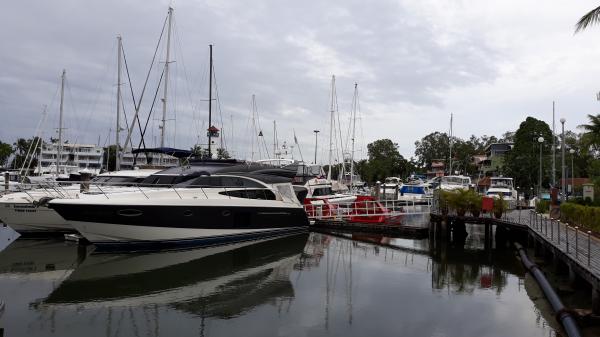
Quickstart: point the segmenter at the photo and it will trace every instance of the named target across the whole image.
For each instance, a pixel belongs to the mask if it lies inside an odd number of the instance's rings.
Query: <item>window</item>
[[[234,188],[264,188],[265,186],[253,180],[242,177],[222,176],[201,176],[185,182],[178,185],[178,187],[187,187],[192,188],[196,187],[207,188],[215,187]]]
[[[332,189],[331,187],[320,187],[318,188],[314,188],[313,191],[312,196],[324,196],[331,195],[333,194]]]
[[[219,192],[219,194],[231,197],[242,198],[252,199],[271,200],[276,200],[275,194],[270,190],[262,188],[264,189],[238,190],[230,190]]]

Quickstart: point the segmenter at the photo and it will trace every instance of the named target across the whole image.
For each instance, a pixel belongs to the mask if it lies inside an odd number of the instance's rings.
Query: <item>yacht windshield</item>
[[[442,177],[442,183],[450,185],[468,185],[470,184],[470,180],[469,178],[453,176],[444,176],[446,177]]]
[[[332,188],[330,187],[316,187],[318,188],[314,188],[313,191],[312,196],[322,196],[333,195]]]

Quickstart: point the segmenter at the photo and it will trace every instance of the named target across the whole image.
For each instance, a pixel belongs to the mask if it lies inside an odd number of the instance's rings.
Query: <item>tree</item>
[[[586,29],[589,26],[600,23],[600,6],[593,9],[582,17],[580,19],[577,23],[575,33],[577,33],[581,31]]]
[[[381,181],[390,176],[406,176],[409,172],[409,165],[407,160],[398,152],[397,147],[390,139],[381,139],[367,145],[369,159],[366,165],[362,162],[357,169],[365,181],[372,182],[377,180]]]
[[[217,158],[220,159],[230,159],[230,156],[228,152],[225,148],[217,148]]]
[[[427,135],[420,140],[415,142],[415,155],[419,166],[427,169],[431,167],[431,162],[436,159],[443,159],[447,164],[449,157],[449,138],[446,133],[434,132],[428,135]]]
[[[588,119],[590,120],[589,124],[582,124],[577,127],[584,130],[584,134],[582,136],[582,144],[590,150],[597,152],[600,148],[600,114],[595,116],[588,113]]]
[[[35,137],[30,139],[20,138],[13,144],[14,148],[13,150],[15,155],[11,163],[11,167],[20,169],[24,164],[29,166],[24,169],[30,169],[37,166],[37,158],[40,152],[43,141],[39,137]],[[28,154],[33,157],[26,158]]]
[[[10,156],[14,151],[14,150],[10,144],[6,143],[4,143],[0,141],[0,167],[2,167],[6,165]]]
[[[539,165],[540,159],[539,151],[541,145],[542,147],[542,152],[543,170],[542,175],[543,179],[542,186],[548,186],[551,180],[549,175],[551,146],[552,142],[552,133],[549,127],[545,122],[528,116],[525,121],[521,123],[514,136],[514,147],[506,154],[505,167],[507,174],[513,178],[517,186],[526,191],[538,185]],[[537,141],[540,136],[544,138],[544,143],[541,144]]]

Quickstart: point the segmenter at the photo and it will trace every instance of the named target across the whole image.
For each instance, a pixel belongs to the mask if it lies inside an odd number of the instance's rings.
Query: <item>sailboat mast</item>
[[[116,37],[118,42],[117,63],[117,72],[118,70],[117,79],[117,97],[116,101],[117,106],[116,113],[117,113],[116,120],[116,140],[115,167],[115,171],[119,171],[120,169],[121,156],[120,141],[120,125],[121,103],[121,78],[122,66],[121,61],[122,43],[122,39],[120,35]]]
[[[211,145],[211,141],[212,135],[210,130],[212,126],[212,90],[213,68],[213,46],[211,43],[209,46],[209,55],[210,53],[209,62],[209,98],[208,102],[209,106],[209,121],[208,126],[209,124],[208,137],[208,157],[212,159]]]
[[[168,15],[168,30],[167,39],[166,54],[165,69],[164,76],[165,76],[163,97],[162,101],[163,105],[163,111],[161,124],[160,128],[161,130],[160,147],[163,148],[164,146],[166,120],[167,106],[168,81],[169,77],[170,53],[170,45],[172,25],[172,16],[173,8],[169,6]],[[163,156],[161,152],[160,160],[162,164]]]
[[[552,122],[553,120],[552,127],[552,186],[555,187],[556,183],[555,179],[556,175],[556,169],[555,164],[556,158],[555,129],[555,103],[553,100],[552,105]]]
[[[351,142],[350,175],[350,187],[351,189],[353,185],[354,171],[354,160],[355,138],[356,115],[357,110],[358,106],[358,94],[357,83],[355,83],[354,97],[353,102],[354,100],[352,115],[352,133]]]
[[[57,156],[56,165],[56,174],[58,177],[62,154],[63,140],[62,141],[63,119],[64,97],[64,87],[66,75],[66,70],[63,69],[61,80],[61,89],[59,117],[58,140]]]
[[[256,128],[255,115],[256,107],[255,98],[255,94],[253,94],[252,97],[252,127],[251,146],[251,161],[255,160],[254,159],[254,140],[255,142],[254,136],[258,137],[258,134]]]
[[[329,136],[330,134],[329,155],[329,167],[327,177],[327,181],[331,181],[332,166],[333,146],[334,115],[335,109],[334,99],[335,95],[335,75],[332,75],[331,88],[331,92],[330,115],[330,131]]]
[[[278,158],[277,153],[277,135],[276,122],[274,119],[273,124],[274,129],[273,140],[273,158],[277,159]]]
[[[450,127],[449,146],[449,175],[452,175],[452,146],[453,128],[453,114],[451,113],[450,123]]]

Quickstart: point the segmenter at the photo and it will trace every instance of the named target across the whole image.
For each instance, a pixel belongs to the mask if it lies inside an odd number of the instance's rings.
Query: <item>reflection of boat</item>
[[[76,267],[78,260],[78,246],[73,244],[67,244],[63,241],[45,240],[17,240],[0,253],[0,279],[8,278],[15,279],[22,279],[57,280],[66,276]]]
[[[220,315],[239,313],[271,299],[282,296],[293,297],[293,290],[289,278],[289,273],[302,252],[309,234],[302,234],[274,239],[241,243],[202,249],[144,254],[128,254],[124,255],[104,254],[90,254],[71,275],[42,302],[43,306],[106,307],[133,306],[148,304],[170,304],[183,311]]]

